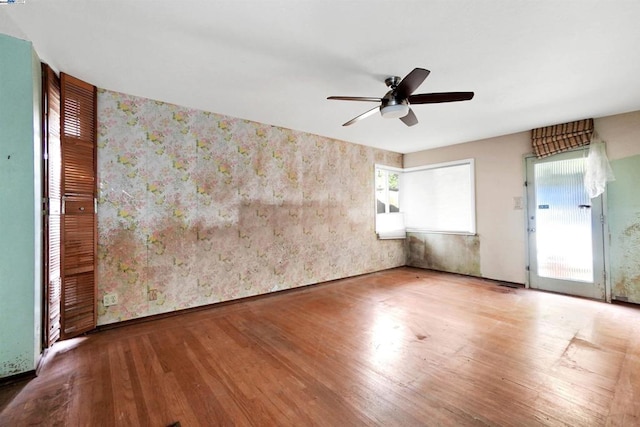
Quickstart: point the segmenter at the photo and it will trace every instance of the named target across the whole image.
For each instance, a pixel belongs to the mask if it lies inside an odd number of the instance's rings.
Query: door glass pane
[[[584,188],[583,180],[585,163],[584,158],[572,159],[537,163],[534,168],[535,180],[537,267],[539,276],[548,278],[588,282],[593,282],[593,262],[590,200]]]

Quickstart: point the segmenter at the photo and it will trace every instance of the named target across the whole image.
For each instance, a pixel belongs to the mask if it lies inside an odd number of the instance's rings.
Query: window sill
[[[377,235],[378,240],[387,240],[402,239],[406,239],[406,234],[403,230],[402,232],[390,232],[376,233]]]
[[[471,236],[475,236],[478,234],[475,232],[453,231],[439,231],[424,229],[418,229],[413,228],[405,230],[407,233],[411,233],[432,234],[443,234],[458,235]]]

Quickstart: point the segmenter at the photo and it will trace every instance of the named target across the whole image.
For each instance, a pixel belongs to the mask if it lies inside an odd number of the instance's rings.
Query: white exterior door
[[[604,260],[604,222],[602,196],[590,200],[583,183],[587,150],[579,150],[560,154],[540,159],[528,158],[526,163],[527,171],[527,219],[529,250],[529,286],[533,288],[602,300],[606,299]]]

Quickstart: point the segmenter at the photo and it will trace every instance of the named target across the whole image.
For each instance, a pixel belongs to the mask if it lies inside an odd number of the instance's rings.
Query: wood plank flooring
[[[381,425],[390,426],[534,426],[541,425],[604,426],[640,426],[640,309],[535,291],[502,287],[490,281],[410,268],[400,268],[101,332],[55,344],[39,376],[29,382],[0,388],[0,426],[47,425],[92,426],[166,426],[179,420],[182,426],[248,425],[335,426]]]

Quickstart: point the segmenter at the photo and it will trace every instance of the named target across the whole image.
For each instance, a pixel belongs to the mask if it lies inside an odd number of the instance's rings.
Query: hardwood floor
[[[375,425],[413,426],[432,425],[533,426],[537,425],[622,426],[640,425],[640,309],[528,290],[501,287],[490,281],[409,268],[400,268],[101,332],[54,345],[38,378],[22,384],[0,388],[0,426],[47,425],[92,426],[167,426],[179,420],[182,427],[224,425],[315,425],[330,426]]]

